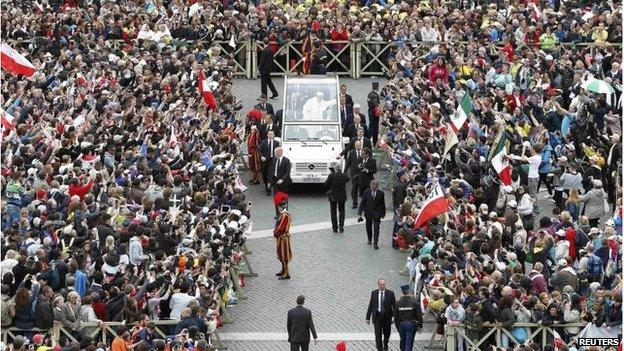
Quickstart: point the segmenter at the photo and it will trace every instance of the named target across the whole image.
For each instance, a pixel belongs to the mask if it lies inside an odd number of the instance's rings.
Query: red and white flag
[[[15,117],[10,114],[4,110],[5,109],[0,108],[0,112],[1,124],[2,128],[5,129],[11,130],[15,128],[15,125],[16,121]]]
[[[449,207],[448,202],[440,185],[436,184],[432,190],[429,196],[424,203],[416,219],[415,224],[415,228],[420,228],[431,219],[436,216],[444,213],[448,211]]]
[[[172,125],[171,127],[171,131],[170,138],[168,144],[168,148],[175,148],[177,145],[178,147],[178,142],[174,127]]]
[[[31,77],[37,70],[34,65],[30,62],[25,57],[15,50],[6,44],[2,44],[0,47],[1,58],[0,56],[1,61],[0,61],[2,68],[14,74],[19,75],[23,75],[27,77]]]
[[[198,89],[204,100],[204,101],[209,108],[215,110],[217,109],[217,104],[213,94],[212,93],[210,87],[210,83],[206,79],[203,71],[200,71],[198,77]]]

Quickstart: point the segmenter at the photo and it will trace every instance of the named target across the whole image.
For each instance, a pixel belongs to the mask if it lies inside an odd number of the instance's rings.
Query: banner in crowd
[[[18,52],[6,44],[2,44],[0,47],[0,52],[1,54],[0,61],[2,68],[14,74],[19,75],[23,75],[27,77],[33,76],[37,69],[35,67],[32,63]]]
[[[415,227],[419,228],[429,221],[431,219],[436,216],[446,212],[449,207],[447,200],[441,187],[438,183],[433,188],[429,196],[423,205],[416,219],[415,223]]]

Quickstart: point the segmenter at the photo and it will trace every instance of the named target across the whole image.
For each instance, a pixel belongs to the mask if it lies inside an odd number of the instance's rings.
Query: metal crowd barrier
[[[467,336],[464,325],[452,325],[446,324],[445,329],[445,345],[444,349],[447,351],[453,351],[457,350],[457,344],[459,340],[458,335],[461,335],[466,344],[465,350],[470,351],[478,351],[483,349],[487,346],[494,345],[498,347],[504,346],[502,342],[502,336],[504,335],[509,339],[509,343],[522,344],[512,335],[512,330],[504,328],[499,324],[494,324],[487,326],[483,326],[484,333],[478,340],[473,340]],[[542,349],[556,337],[556,333],[560,335],[564,335],[564,328],[569,327],[579,327],[581,330],[586,326],[582,323],[572,323],[546,326],[534,323],[515,323],[511,329],[520,328],[528,328],[529,332],[525,341],[539,343]],[[567,345],[572,344],[574,337],[573,335]],[[434,340],[437,331],[434,331],[431,340]],[[492,336],[494,339],[494,344],[492,344]]]
[[[357,42],[351,40],[339,41],[325,40],[319,49],[324,51],[327,58],[326,64],[328,72],[357,79],[362,77],[383,76],[388,67],[388,56],[397,43],[393,41],[381,41],[369,40]],[[259,62],[260,54],[265,45],[262,41],[249,38],[235,42],[235,47],[230,46],[230,41],[192,41],[173,39],[166,44],[173,47],[192,46],[202,42],[207,47],[216,47],[233,55],[234,60],[235,76],[256,79],[259,75]],[[302,74],[305,58],[302,41],[289,41],[281,44],[277,42],[269,42],[269,45],[278,45],[277,51],[274,55],[274,65],[273,76],[294,75]],[[621,48],[621,43],[608,43],[604,44],[590,43],[559,43],[549,52],[556,52],[563,47],[578,48],[589,48],[592,56],[596,47],[608,45]],[[142,40],[108,40],[104,42],[114,50],[121,50],[126,45],[140,43],[144,45],[163,44]],[[449,45],[465,45],[469,42],[458,42],[454,43],[442,42],[407,42],[403,44],[414,47],[420,46],[429,47],[442,44]],[[34,43],[42,38],[34,37],[27,40],[5,40],[12,45],[21,45],[23,50],[28,50],[28,44]],[[495,43],[496,46],[501,47],[503,43]]]

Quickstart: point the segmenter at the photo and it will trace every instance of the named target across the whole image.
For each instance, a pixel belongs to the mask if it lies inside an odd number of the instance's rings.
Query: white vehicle
[[[342,152],[344,146],[339,111],[339,88],[338,77],[308,77],[302,78],[293,78],[285,77],[284,100],[282,119],[282,136],[281,141],[285,156],[289,158],[292,164],[291,177],[293,183],[323,183],[329,174],[330,163]]]

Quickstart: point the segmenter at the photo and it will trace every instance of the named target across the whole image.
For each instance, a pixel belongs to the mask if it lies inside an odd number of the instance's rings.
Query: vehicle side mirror
[[[342,140],[343,144],[348,145],[350,141],[350,138],[348,137],[342,137]]]

